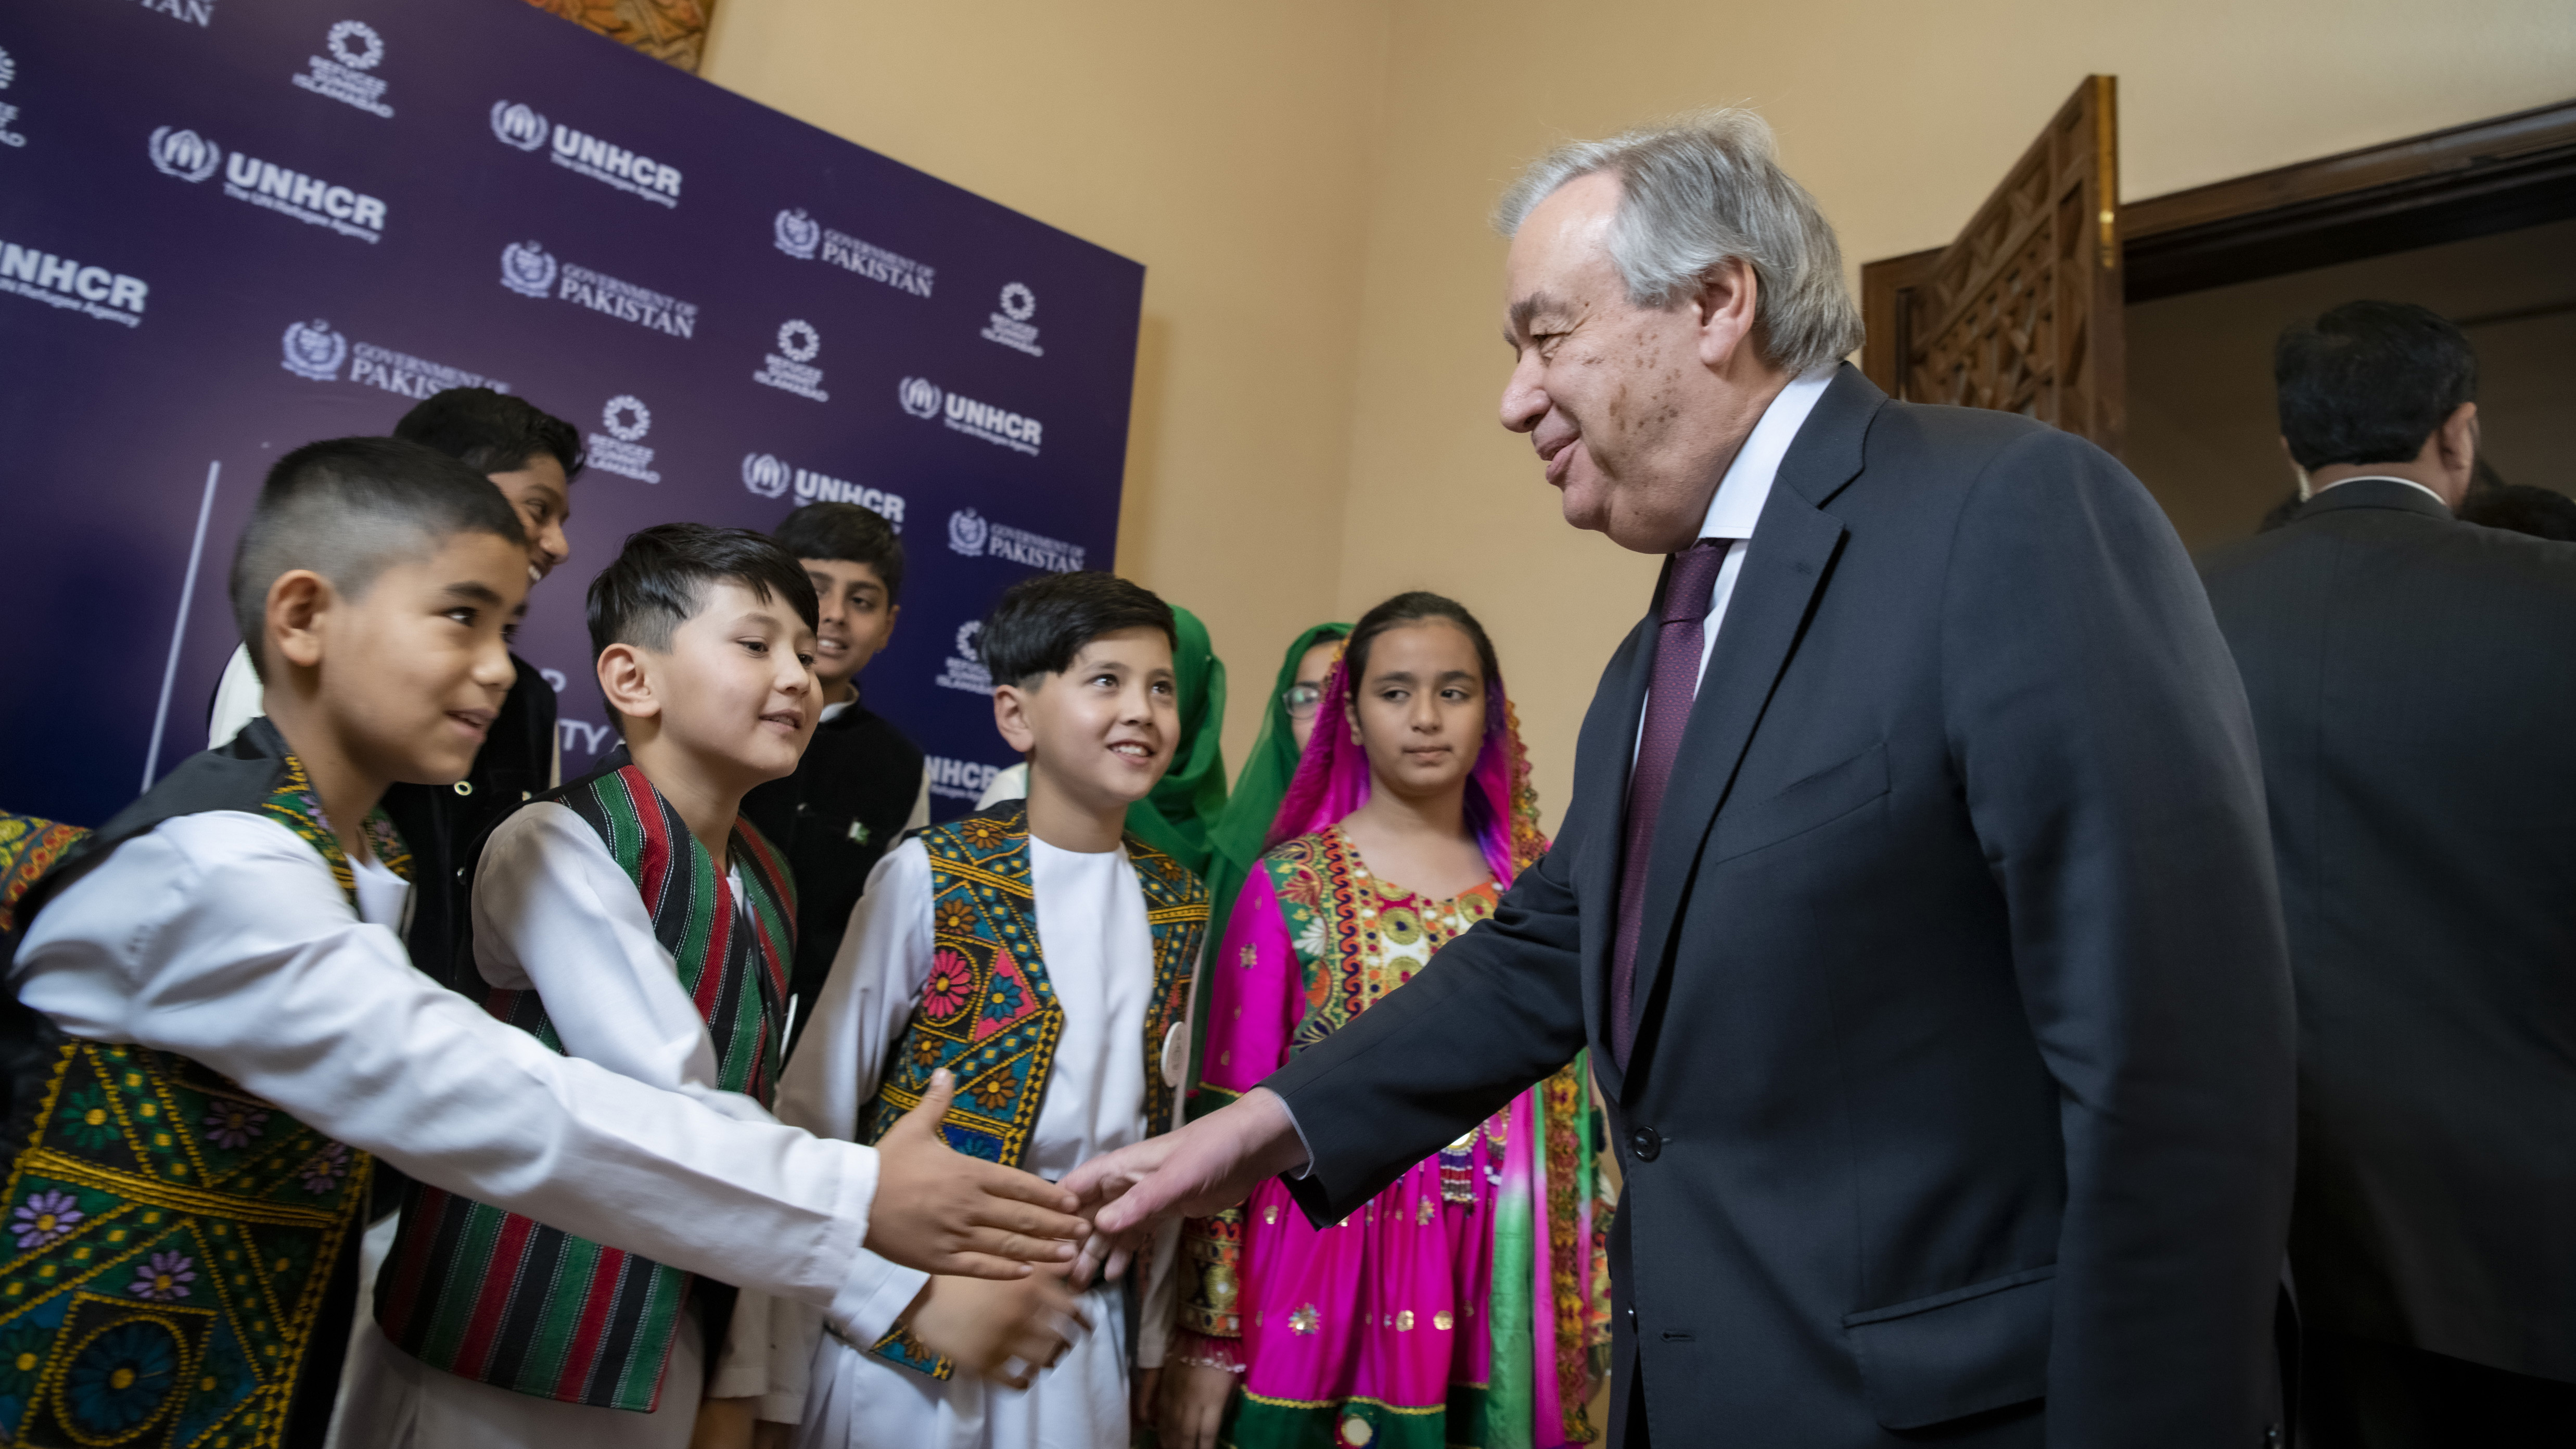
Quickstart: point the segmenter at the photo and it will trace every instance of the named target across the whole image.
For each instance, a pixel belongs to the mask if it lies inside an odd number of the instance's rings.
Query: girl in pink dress
[[[1186,1225],[1181,1337],[1160,1393],[1166,1449],[1319,1445],[1539,1449],[1594,1439],[1586,1411],[1607,1339],[1606,1207],[1597,1208],[1587,1067],[1580,1057],[1331,1228],[1315,1229],[1274,1180],[1241,1208]],[[1499,894],[1544,851],[1520,742],[1489,639],[1464,607],[1434,594],[1404,593],[1359,621],[1328,679],[1316,726],[1269,837],[1207,970],[1212,1004],[1193,1116],[1228,1102],[1420,971],[1440,946],[1495,911]]]

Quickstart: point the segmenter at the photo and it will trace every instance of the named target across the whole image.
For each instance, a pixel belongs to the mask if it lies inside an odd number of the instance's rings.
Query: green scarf
[[[1289,645],[1265,705],[1261,727],[1247,761],[1209,835],[1210,853],[1202,874],[1210,891],[1210,921],[1205,939],[1210,953],[1222,942],[1231,910],[1259,855],[1299,762],[1299,750],[1282,696],[1295,681],[1304,654],[1318,642],[1348,638],[1352,625],[1326,622],[1306,629]],[[1201,992],[1198,1017],[1193,1022],[1193,1062],[1204,1043],[1209,992]]]
[[[1226,778],[1222,754],[1222,732],[1225,704],[1225,671],[1203,623],[1187,609],[1173,606],[1177,632],[1174,660],[1180,734],[1172,765],[1147,797],[1129,807],[1127,830],[1203,878],[1209,872],[1211,839],[1218,821],[1228,810]]]

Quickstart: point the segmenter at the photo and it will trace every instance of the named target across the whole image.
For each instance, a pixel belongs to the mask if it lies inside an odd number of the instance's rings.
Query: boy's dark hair
[[[516,472],[540,454],[554,457],[562,466],[569,483],[584,467],[580,435],[572,425],[542,411],[522,399],[483,386],[440,390],[414,407],[396,424],[392,435],[428,446],[460,461],[480,474]]]
[[[2458,327],[2427,308],[2403,303],[2357,300],[2285,329],[2276,343],[2274,363],[2281,432],[2295,461],[2303,468],[2409,461],[2418,456],[2429,436],[2460,406],[2475,398],[2477,365],[2474,351]]]
[[[1393,627],[1437,618],[1457,625],[1473,642],[1486,684],[1491,687],[1500,677],[1497,654],[1483,626],[1464,606],[1449,598],[1425,591],[1409,591],[1397,595],[1372,608],[1357,621],[1344,648],[1345,669],[1355,695],[1366,674],[1368,656],[1375,639]]]
[[[429,447],[395,438],[356,437],[310,443],[288,453],[272,467],[240,537],[229,576],[229,596],[237,628],[263,681],[268,677],[262,651],[267,595],[276,578],[301,568],[322,575],[344,598],[361,598],[386,566],[428,556],[458,533],[489,533],[523,551],[528,544],[517,512],[499,490],[471,467]]]
[[[611,644],[624,643],[667,652],[674,631],[703,609],[708,586],[721,582],[739,583],[765,601],[783,597],[811,630],[818,625],[817,592],[796,559],[772,540],[750,530],[671,522],[629,534],[616,558],[591,582],[587,595],[588,625],[594,659]]]
[[[900,602],[906,559],[901,539],[885,517],[860,505],[840,502],[815,502],[798,507],[774,530],[773,539],[797,558],[838,560],[868,566],[884,585],[889,605]]]
[[[1140,585],[1101,570],[1027,577],[1006,589],[983,623],[975,648],[994,683],[1025,686],[1039,677],[1065,672],[1085,646],[1103,635],[1142,626],[1161,630],[1177,649],[1177,626],[1170,606]]]

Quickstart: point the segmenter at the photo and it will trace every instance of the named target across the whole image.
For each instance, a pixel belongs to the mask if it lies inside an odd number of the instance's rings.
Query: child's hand
[[[1172,1362],[1162,1372],[1159,1412],[1160,1445],[1165,1449],[1213,1449],[1227,1404],[1239,1378],[1225,1369],[1183,1362]]]
[[[1073,1335],[1090,1327],[1060,1268],[1040,1268],[1027,1278],[1012,1282],[956,1277],[934,1277],[907,1314],[907,1326],[923,1344],[979,1376],[1024,1390],[1040,1368],[1051,1367],[1070,1345]]]
[[[756,1400],[751,1398],[710,1399],[701,1401],[689,1442],[689,1449],[753,1449]]]
[[[878,1141],[878,1178],[864,1242],[868,1250],[897,1263],[935,1274],[993,1279],[1025,1279],[1034,1263],[1058,1263],[1073,1258],[1076,1243],[1089,1235],[1089,1224],[1073,1214],[1079,1202],[1071,1193],[1031,1174],[965,1156],[949,1149],[938,1129],[954,1094],[954,1077],[942,1068],[919,1104],[904,1116]]]

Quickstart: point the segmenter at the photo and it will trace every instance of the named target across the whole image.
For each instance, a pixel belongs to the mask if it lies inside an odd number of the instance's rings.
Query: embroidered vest
[[[933,873],[933,963],[920,1000],[875,1096],[860,1114],[859,1140],[872,1146],[921,1099],[934,1072],[944,1066],[956,1076],[956,1094],[941,1127],[950,1146],[960,1153],[1012,1166],[1021,1165],[1040,1112],[1063,1020],[1040,955],[1023,800],[922,832]],[[1143,1039],[1148,1127],[1167,1129],[1175,1094],[1161,1064],[1166,1037],[1184,1016],[1209,909],[1203,883],[1174,860],[1128,835],[1124,845],[1144,895],[1152,943],[1154,981],[1145,1012]],[[952,1367],[898,1326],[869,1348],[883,1358],[944,1380]]]
[[[375,1312],[388,1340],[435,1368],[517,1392],[570,1403],[648,1413],[656,1405],[691,1274],[417,1182],[407,1188],[397,1237],[377,1284]],[[770,843],[745,822],[731,836],[731,854],[743,880],[752,927],[747,933],[723,873],[640,769],[618,764],[539,798],[568,806],[593,828],[642,895],[659,941],[708,1025],[718,1060],[717,1086],[769,1102],[777,1069],[789,963],[793,956],[794,889]],[[535,991],[495,991],[485,1007],[559,1052],[564,1050]]]
[[[278,1446],[293,1425],[318,1433],[337,1383],[347,1321],[331,1290],[366,1204],[370,1158],[317,1132],[192,1059],[145,1047],[74,1040],[11,998],[8,1162],[0,1244],[0,1444]],[[222,748],[193,757],[96,834],[74,845],[48,831],[61,858],[20,904],[31,919],[51,895],[123,844],[176,816],[234,809],[283,823],[325,860],[355,911],[355,878],[302,767],[264,718]],[[408,879],[409,857],[380,814],[365,824],[378,859]]]

